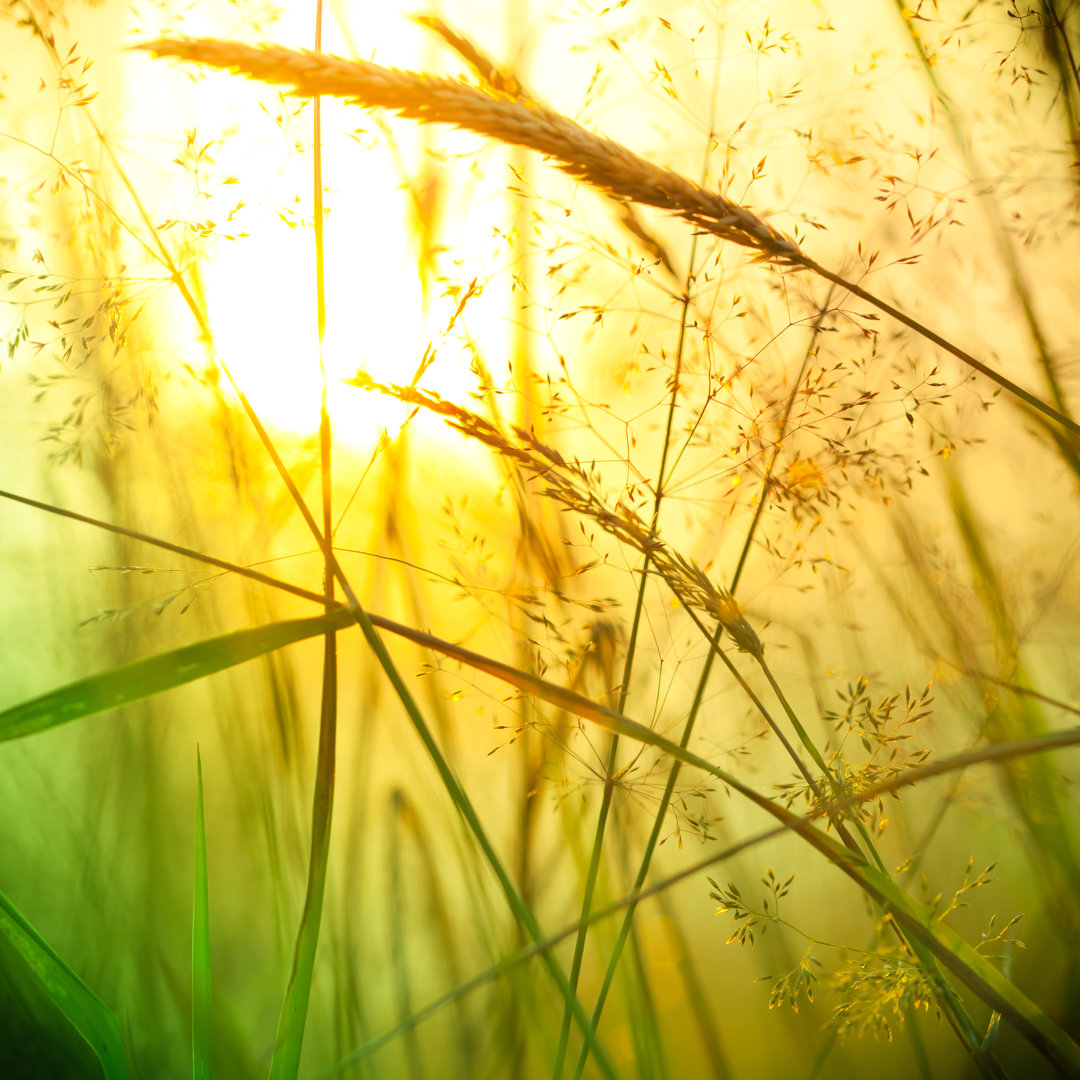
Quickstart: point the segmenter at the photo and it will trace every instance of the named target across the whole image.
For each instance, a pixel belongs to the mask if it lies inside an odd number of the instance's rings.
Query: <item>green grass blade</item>
[[[295,1080],[298,1073],[309,1005],[325,896],[335,784],[338,685],[336,639],[334,633],[328,633],[325,640],[323,686],[319,742],[312,810],[311,844],[304,907],[294,945],[292,969],[280,1012],[273,1056],[269,1075],[271,1080]]]
[[[296,642],[351,625],[355,617],[343,608],[321,616],[308,619],[283,621],[252,629],[226,634],[125,665],[75,682],[0,712],[0,741],[32,735],[110,709],[121,707],[180,685],[191,682]]]
[[[194,1080],[210,1080],[212,1051],[212,1009],[207,860],[201,756],[197,751],[197,794],[192,942],[192,1044]]]
[[[487,863],[493,872],[519,926],[536,942],[544,939],[537,918],[513,882],[482,825],[477,811],[438,745],[432,732],[393,662],[385,645],[375,631],[376,622],[358,607],[355,614],[367,641],[405,708],[412,726],[428,754],[450,799],[475,839]],[[515,685],[538,687],[548,699],[573,701],[588,714],[623,718],[575,693],[472,652],[409,630],[404,636],[429,644],[448,655],[453,655],[479,670],[486,671]],[[580,1027],[598,1066],[607,1080],[615,1080],[614,1068],[556,958],[544,952],[541,959],[560,996],[569,1004],[573,1017]],[[650,731],[642,725],[625,721],[633,730]],[[379,625],[390,626],[387,620],[380,620]]]
[[[6,896],[0,891],[0,933],[11,945],[44,990],[60,1011],[89,1045],[102,1065],[106,1080],[127,1080],[132,1074],[123,1044],[119,1022],[116,1016],[51,948]]]

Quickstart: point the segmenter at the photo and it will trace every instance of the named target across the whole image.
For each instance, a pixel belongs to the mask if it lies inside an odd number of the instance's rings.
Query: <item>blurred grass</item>
[[[648,725],[611,740],[564,706],[388,636],[377,664],[358,634],[339,632],[336,704],[314,694],[327,662],[302,641],[356,621],[349,611],[304,619],[308,606],[124,537],[6,505],[8,566],[0,856],[7,928],[0,954],[7,1076],[101,1074],[75,1030],[90,1032],[109,1074],[249,1076],[597,1075],[592,1030],[608,1076],[1050,1075],[1054,1072],[973,994],[961,990],[973,1031],[994,1036],[967,1054],[934,1007],[864,1001],[872,1037],[821,1032],[836,1003],[859,1001],[851,976],[903,960],[863,897],[789,836],[707,870],[757,907],[766,868],[796,879],[782,911],[759,912],[754,948],[727,945],[732,913],[716,918],[704,872],[637,904],[633,892],[761,830],[765,819],[697,770],[717,765],[782,806],[781,783],[800,782],[753,706],[636,553],[561,509],[503,459],[484,463],[414,422],[377,453],[336,444],[331,485],[327,445],[275,428],[272,437],[366,609],[572,689]],[[411,191],[419,277],[443,356],[474,368],[476,397],[454,394],[510,437],[512,423],[590,465],[604,498],[653,512],[668,543],[732,588],[767,646],[768,678],[731,649],[730,664],[763,699],[772,677],[839,787],[868,762],[905,768],[905,743],[874,743],[875,702],[934,678],[938,701],[911,743],[945,753],[1055,731],[1064,712],[1003,687],[1011,683],[1075,702],[1075,460],[1070,440],[975,384],[911,338],[864,319],[850,301],[700,243],[667,221],[620,217],[517,152],[465,162],[428,133],[419,159],[403,126],[380,129]],[[913,57],[895,23],[871,63],[843,80],[851,55],[873,56],[844,7],[828,33],[792,8],[763,30],[764,8],[736,12],[642,6],[549,23],[502,75],[621,138],[785,217],[831,256],[881,249],[883,262],[922,252],[923,266],[876,269],[874,283],[1027,386],[1050,369],[1055,406],[1066,408],[1076,344],[1064,302],[1076,264],[1049,208],[1072,205],[1059,188],[1012,173],[1005,147],[1075,135],[1069,17],[1043,4],[1044,22],[996,4],[964,32],[924,4]],[[155,230],[182,202],[164,188],[132,184],[161,217],[133,217],[116,170],[136,163],[112,126],[79,126],[87,110],[113,118],[117,89],[102,79],[103,100],[63,110],[55,154],[92,160],[86,203],[49,188],[44,219],[14,197],[3,205],[3,281],[35,271],[9,291],[13,353],[5,367],[4,487],[300,584],[317,600],[332,570],[200,344],[168,301],[171,273],[185,275],[188,309],[209,310],[193,267],[209,254],[196,227]],[[993,978],[965,949],[981,943],[1008,978],[997,1006],[1077,1036],[1075,820],[1069,752],[1059,750],[924,783],[862,825],[897,878],[853,867],[946,954]],[[97,314],[101,344],[50,368],[61,329],[38,317],[33,288],[81,282],[56,317],[93,310],[136,255],[104,205],[151,247],[164,249],[153,327],[113,298]],[[1001,176],[986,192],[999,220],[983,227],[948,195],[957,177],[976,178],[946,129],[894,122],[880,87],[897,85],[956,130],[975,122]],[[463,310],[474,253],[443,251],[455,208],[485,206],[508,239]],[[16,6],[9,40],[29,52],[53,32],[61,63],[82,29],[105,33],[102,12]],[[808,950],[823,960],[815,1001],[770,1010],[769,993]],[[845,737],[836,693],[866,674],[871,717]],[[321,935],[303,941],[303,993],[282,1007],[301,921],[316,902]],[[515,320],[507,355],[481,333],[495,294]],[[940,923],[969,858],[998,868]],[[971,78],[1002,108],[977,113],[948,81]],[[1013,267],[992,253],[1010,227],[1032,218]],[[245,154],[235,132],[214,149],[220,178]],[[40,162],[10,177],[21,200],[42,177]],[[991,938],[1017,912],[1026,949]],[[966,229],[917,227],[944,205]],[[992,82],[999,56],[1035,81]],[[478,23],[476,36],[492,55],[516,54]],[[493,202],[508,176],[518,190],[507,215]],[[354,323],[404,320],[416,314],[366,310]],[[414,1026],[408,1015],[443,995],[446,1007]],[[530,943],[570,926],[558,945],[525,955]],[[848,856],[828,836],[817,847],[838,865]],[[256,88],[222,81],[223,96],[257,95]],[[880,193],[898,200],[892,215],[871,212]],[[173,152],[145,151],[151,177]],[[1030,275],[1040,288],[1005,302]],[[803,64],[785,29],[807,41]]]
[[[195,853],[192,932],[192,1071],[194,1080],[209,1080],[212,1074],[213,1046],[212,1034],[213,1015],[209,918],[209,885],[207,867],[205,822],[201,758],[197,751],[197,793],[195,827]]]

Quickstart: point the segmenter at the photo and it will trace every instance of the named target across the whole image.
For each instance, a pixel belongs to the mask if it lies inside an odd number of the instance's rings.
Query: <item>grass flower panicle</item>
[[[404,403],[419,406],[442,417],[452,427],[469,437],[480,441],[540,480],[542,493],[594,522],[615,538],[649,557],[654,568],[681,601],[720,622],[740,650],[762,659],[765,648],[729,591],[711,581],[701,568],[669,547],[631,508],[621,501],[612,509],[595,490],[590,474],[578,461],[568,461],[557,449],[538,440],[530,432],[514,427],[516,442],[509,441],[489,420],[422,388],[377,383],[369,374],[360,372],[347,382],[363,389],[380,392]]]
[[[176,35],[135,47],[275,86],[194,103],[199,127],[131,141],[121,124],[143,106],[124,79],[183,77],[128,51],[106,73],[75,45],[100,7],[14,0],[1,96],[0,284],[6,327],[4,462],[29,476],[0,486],[8,574],[0,732],[0,1076],[130,1077],[511,1075],[527,1080],[686,1076],[771,1080],[803,1069],[812,1037],[815,1074],[883,1079],[940,1073],[1080,1076],[1069,1003],[1080,1000],[1080,832],[1064,750],[1080,745],[1066,641],[1079,607],[1061,522],[1076,514],[1080,455],[1065,373],[1076,342],[1048,298],[1071,289],[1079,96],[1071,14],[1049,2],[987,10],[959,27],[930,3],[869,34],[870,6],[820,2],[818,25],[790,23],[764,0],[721,0],[704,23],[684,5],[590,8],[579,115],[632,107],[661,147],[700,153],[697,183],[543,105],[530,41],[511,70],[435,15],[411,18],[472,73],[467,81],[323,54],[322,4],[316,4],[313,51]],[[512,186],[441,144],[433,127],[408,144],[380,116],[325,109],[328,96],[505,144]],[[969,292],[986,325],[959,325],[1042,380],[1046,401],[932,329]],[[391,269],[384,243],[328,245],[325,228],[369,211],[415,264]],[[317,432],[271,414],[255,398],[273,382],[298,401],[303,378],[320,401]],[[262,313],[292,310],[311,253],[314,317],[295,345]],[[857,282],[814,262],[800,225],[822,229],[862,267]],[[529,152],[614,201],[544,196]],[[331,393],[342,325],[367,358],[340,398]],[[725,936],[766,987],[735,994]],[[1009,577],[1019,537],[998,513],[1007,487],[1032,572]],[[218,271],[266,241],[271,259],[223,284]],[[355,402],[407,417],[399,433],[347,414]],[[978,80],[978,109],[941,88],[958,71]],[[501,480],[446,461],[476,443]],[[357,179],[338,149],[386,158]],[[422,409],[453,429],[438,445],[413,418]],[[240,30],[265,36],[262,5],[242,6]],[[996,182],[986,184],[973,148],[993,147]],[[995,410],[972,370],[1008,393]],[[561,48],[577,19],[556,6]],[[1019,910],[1046,913],[1018,940]],[[975,492],[978,467],[993,468],[993,491]],[[342,52],[357,52],[338,4]],[[170,12],[168,33],[185,34],[187,14]],[[38,473],[25,434],[45,442]],[[489,332],[497,304],[510,333]]]

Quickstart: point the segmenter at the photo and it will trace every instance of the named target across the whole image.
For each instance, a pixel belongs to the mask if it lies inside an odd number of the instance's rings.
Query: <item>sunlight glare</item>
[[[198,72],[180,100],[161,101],[153,92],[132,107],[160,132],[196,132],[194,146],[210,145],[203,171],[173,174],[170,200],[178,217],[190,198],[190,217],[218,221],[199,268],[215,348],[264,424],[307,436],[318,429],[321,386],[318,358],[312,180],[311,103],[218,72]],[[409,410],[343,382],[361,369],[380,382],[409,383],[429,345],[439,352],[422,385],[448,398],[464,402],[476,383],[461,333],[440,339],[456,301],[442,295],[446,284],[435,283],[425,305],[418,267],[419,244],[412,234],[414,215],[407,186],[425,166],[423,138],[417,125],[403,124],[392,129],[392,147],[378,128],[379,118],[341,102],[323,99],[322,150],[325,222],[326,328],[323,351],[335,440],[357,449],[373,447],[384,426],[393,437]],[[400,13],[384,14],[378,38],[382,62],[417,67],[424,63],[416,28]],[[482,324],[488,347],[497,353],[510,337],[504,321],[511,302],[501,299],[471,308],[469,332],[478,336]],[[438,268],[458,281],[464,266],[482,263],[487,254],[464,248],[454,220],[437,223],[451,226],[458,265]],[[293,12],[274,28],[273,39],[307,47],[311,20],[300,25]],[[412,421],[425,435],[458,441],[438,420],[425,416]],[[481,197],[487,230],[470,233],[490,245],[491,204]],[[348,54],[346,42],[329,37],[326,51]]]

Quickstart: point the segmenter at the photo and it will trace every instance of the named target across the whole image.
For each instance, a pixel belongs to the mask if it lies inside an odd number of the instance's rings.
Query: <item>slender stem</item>
[[[793,748],[719,646],[723,631],[723,624],[718,624],[711,638],[710,647],[680,741],[683,750],[687,747],[702,705],[715,658],[719,655],[758,707],[811,786],[815,782]],[[776,446],[766,474],[766,481],[758,508],[745,541],[731,587],[732,594],[737,586],[760,514],[768,494],[768,481],[780,450],[781,441],[803,374],[810,358],[814,339],[827,310],[826,303],[815,322],[812,335],[780,425]],[[681,769],[681,762],[676,758],[671,765],[663,794],[639,866],[634,885],[635,893],[643,887]],[[594,1026],[598,1024],[625,942],[629,936],[637,901],[627,906],[594,1008],[591,1020]],[[573,1080],[580,1080],[586,1061],[586,1056],[583,1048],[576,1066]]]
[[[311,844],[304,908],[295,943],[292,972],[281,1009],[270,1080],[295,1080],[298,1072],[324,903],[335,790],[338,682],[336,631],[325,634],[319,740],[312,810]],[[320,461],[324,547],[324,587],[325,607],[328,612],[337,606],[334,595],[334,561],[331,548],[332,516],[332,482],[331,437],[323,347],[325,328],[325,270],[323,240],[321,122],[321,98],[314,98],[314,143],[315,265],[317,312],[316,341],[321,378]],[[315,52],[321,51],[322,21],[322,0],[316,0],[315,23]]]
[[[768,500],[770,484],[783,443],[784,437],[793,407],[815,347],[817,338],[827,313],[830,309],[833,290],[830,289],[814,320],[809,341],[798,373],[793,382],[778,429],[773,449],[763,480],[761,494],[743,544],[729,590],[733,596],[736,592],[762,515]]]
[[[696,233],[691,242],[689,261],[681,307],[680,320],[666,421],[653,503],[650,532],[656,534],[666,486],[666,474],[681,383],[681,374],[694,281],[694,270],[698,241]],[[576,940],[571,973],[571,985],[576,987],[582,959],[596,879],[609,809],[615,786],[613,779],[616,769],[619,740],[616,734],[610,743],[603,794],[583,896],[579,933]],[[632,628],[623,670],[620,695],[617,710],[622,713],[629,695],[637,638],[644,609],[645,594],[651,561],[650,554],[646,551],[640,574]],[[569,1027],[569,1013],[564,1013],[553,1073],[554,1080],[560,1080],[564,1065]],[[608,965],[608,972],[613,973],[627,935],[623,933]],[[588,1046],[583,1044],[574,1074],[575,1079],[581,1075],[587,1058]],[[594,1007],[591,1024],[598,1024],[603,1004],[602,997]]]
[[[924,767],[908,770],[854,796],[829,805],[828,810],[839,812],[934,777],[968,769],[973,765],[995,763],[1080,744],[1080,726],[1035,738],[986,746],[935,761]],[[553,936],[517,951],[468,981],[448,991],[413,1015],[399,1022],[393,1029],[371,1040],[314,1079],[325,1080],[386,1045],[390,1041],[453,1002],[576,934],[579,926],[576,922]],[[792,815],[759,796],[761,806],[781,820],[779,824],[703,858],[667,877],[592,912],[588,920],[594,924],[646,899],[656,896],[734,856],[793,830],[806,837],[799,826],[807,826],[823,812],[816,810],[803,817]],[[676,757],[724,779],[731,775],[684,751]],[[833,846],[832,851],[846,861],[851,855]],[[1068,1060],[1080,1062],[1080,1049],[1074,1049],[1075,1057]],[[1080,1075],[1080,1066],[1074,1065],[1070,1075]],[[1070,1042],[1066,1036],[1060,1044],[1067,1050]],[[1034,1040],[1034,1044],[1045,1052],[1044,1045]]]
[[[1073,434],[1080,435],[1080,424],[1056,409],[915,319],[858,285],[827,269],[806,256],[800,255],[798,264],[871,304],[960,360],[1035,409],[1052,419]]]
[[[139,541],[147,544],[238,575],[248,579],[317,603],[324,603],[324,596],[245,566],[135,530],[0,489],[1,498],[95,527],[111,533]]]

